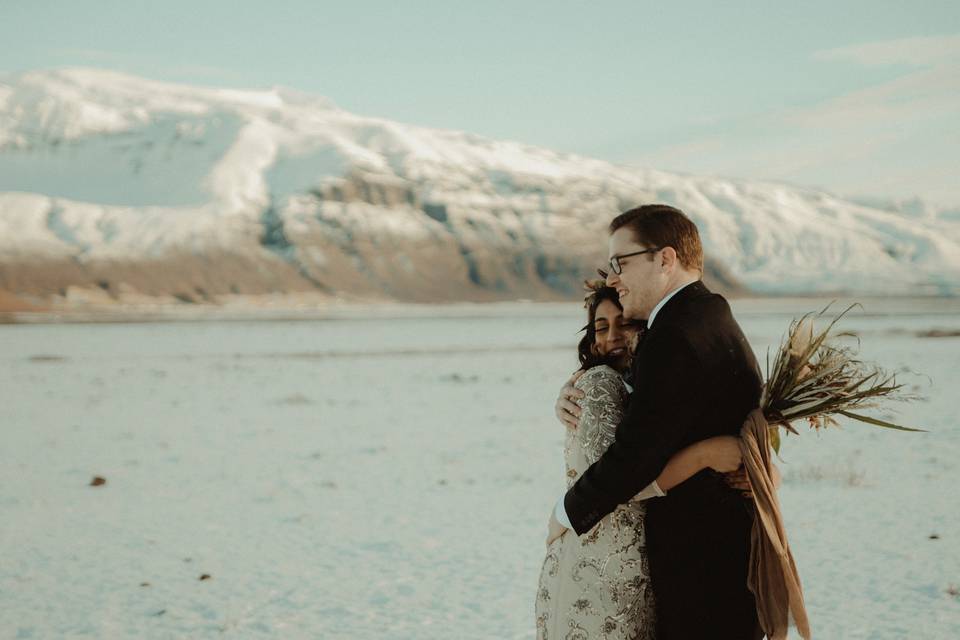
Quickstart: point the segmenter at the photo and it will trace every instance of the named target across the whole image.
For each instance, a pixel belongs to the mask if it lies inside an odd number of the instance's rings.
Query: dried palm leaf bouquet
[[[741,448],[746,472],[752,488],[756,515],[752,530],[748,586],[755,596],[760,624],[770,640],[786,640],[788,627],[793,624],[802,638],[809,639],[811,634],[798,571],[789,547],[775,487],[772,481],[769,449],[780,452],[780,427],[787,433],[799,433],[790,423],[806,419],[814,429],[838,425],[835,416],[842,416],[876,426],[907,431],[920,431],[865,415],[861,411],[877,408],[885,400],[915,400],[894,377],[876,365],[859,361],[856,349],[842,339],[853,337],[850,333],[832,333],[836,323],[856,305],[852,305],[817,333],[813,323],[827,312],[829,305],[817,314],[807,314],[793,321],[771,365],[768,352],[766,379],[760,407],[749,415],[741,431]]]
[[[779,455],[781,426],[787,433],[799,434],[791,423],[805,418],[813,429],[838,425],[835,416],[839,415],[875,426],[905,431],[919,432],[924,430],[907,427],[864,415],[862,411],[878,408],[883,401],[911,401],[919,397],[904,391],[904,385],[897,383],[895,376],[876,365],[858,360],[856,348],[841,339],[854,336],[849,333],[833,333],[834,326],[852,309],[860,305],[855,304],[848,307],[819,332],[815,331],[815,320],[824,317],[831,305],[816,313],[809,313],[793,321],[771,365],[768,351],[766,381],[760,407],[770,426],[770,445]]]

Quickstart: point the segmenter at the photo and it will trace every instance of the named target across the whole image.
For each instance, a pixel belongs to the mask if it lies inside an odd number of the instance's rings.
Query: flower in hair
[[[590,308],[594,304],[596,296],[599,290],[607,286],[606,281],[607,273],[601,269],[598,269],[598,273],[601,277],[600,279],[584,280],[584,290],[587,292],[584,297],[584,308]]]

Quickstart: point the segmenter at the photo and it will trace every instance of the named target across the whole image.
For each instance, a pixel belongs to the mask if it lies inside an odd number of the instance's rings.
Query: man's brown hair
[[[699,233],[695,224],[680,210],[672,206],[661,204],[649,204],[634,208],[619,215],[611,221],[609,229],[610,234],[623,227],[627,227],[632,231],[635,241],[639,244],[662,248],[671,247],[676,251],[680,264],[686,269],[703,274],[703,251]]]

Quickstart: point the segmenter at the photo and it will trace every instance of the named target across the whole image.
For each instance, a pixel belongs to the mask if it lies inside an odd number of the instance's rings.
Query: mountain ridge
[[[699,225],[708,260],[707,281],[727,293],[789,295],[840,292],[869,295],[956,295],[960,290],[960,218],[908,203],[895,212],[814,190],[772,183],[684,175],[631,167],[457,131],[432,129],[350,114],[327,99],[279,87],[258,91],[202,88],[143,79],[111,71],[70,69],[3,76],[0,80],[0,289],[40,296],[62,296],[72,287],[100,289],[113,300],[140,295],[209,302],[222,295],[313,292],[327,297],[418,301],[570,299],[605,260],[605,226],[616,213],[648,201],[678,205]]]

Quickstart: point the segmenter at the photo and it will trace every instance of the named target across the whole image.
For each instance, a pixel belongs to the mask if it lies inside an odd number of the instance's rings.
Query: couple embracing
[[[763,381],[753,352],[723,297],[710,292],[702,283],[703,251],[697,228],[680,210],[660,204],[642,206],[619,215],[610,223],[610,269],[605,281],[593,283],[587,300],[588,322],[580,348],[581,368],[561,392],[556,411],[568,425],[565,452],[568,489],[551,513],[545,558],[536,599],[537,638],[544,640],[580,638],[683,640],[762,639],[754,595],[747,587],[754,508],[740,465],[738,435],[746,417],[759,405]]]

